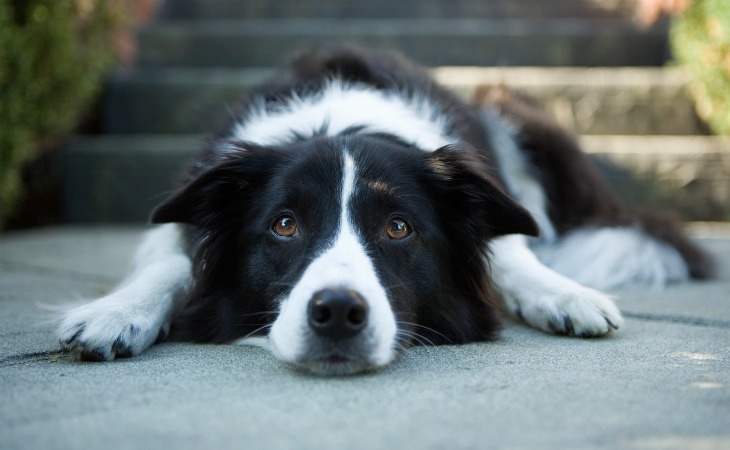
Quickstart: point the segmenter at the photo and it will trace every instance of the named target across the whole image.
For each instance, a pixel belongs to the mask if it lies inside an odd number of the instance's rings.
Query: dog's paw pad
[[[84,329],[84,323],[79,323],[69,327],[61,333],[60,343],[63,349],[70,349],[82,334]]]
[[[102,348],[98,348],[88,349],[84,348],[82,349],[77,349],[71,353],[76,355],[76,358],[81,361],[96,362],[101,362],[108,361],[114,359],[114,356],[106,352]]]
[[[572,320],[569,315],[561,315],[558,319],[549,321],[548,326],[553,333],[558,334],[575,335],[575,330],[573,325]]]
[[[116,339],[111,348],[115,358],[126,358],[134,356],[134,353],[130,345],[120,336]]]

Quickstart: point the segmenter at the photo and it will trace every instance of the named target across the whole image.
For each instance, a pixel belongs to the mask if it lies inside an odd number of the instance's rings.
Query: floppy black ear
[[[529,212],[509,196],[496,177],[490,173],[488,166],[478,155],[475,149],[453,146],[446,146],[431,153],[428,157],[428,164],[435,179],[436,190],[435,195],[442,199],[442,205],[461,228],[462,231],[469,231],[472,236],[483,239],[509,234],[539,235],[539,227]]]
[[[150,220],[153,224],[175,222],[196,225],[204,225],[212,220],[224,218],[234,214],[240,215],[242,204],[255,188],[266,180],[276,159],[276,152],[270,150],[248,149],[247,150],[233,151],[226,155],[225,159],[202,173],[191,182],[183,187],[155,208],[151,214]]]

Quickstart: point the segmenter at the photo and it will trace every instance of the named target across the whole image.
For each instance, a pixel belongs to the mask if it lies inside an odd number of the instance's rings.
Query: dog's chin
[[[378,366],[366,361],[350,358],[335,354],[335,355],[308,360],[300,360],[295,363],[297,366],[313,374],[323,376],[342,376],[359,374],[367,372],[371,372],[378,369]]]

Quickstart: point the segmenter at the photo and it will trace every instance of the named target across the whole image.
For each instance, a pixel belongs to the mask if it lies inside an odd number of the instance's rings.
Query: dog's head
[[[264,148],[240,142],[229,143],[226,152],[216,152],[218,161],[154,211],[152,221],[189,223],[196,238],[195,279],[191,303],[176,326],[178,335],[185,339],[224,342],[268,332],[271,347],[279,359],[327,374],[352,373],[382,366],[393,360],[400,349],[412,344],[455,343],[487,339],[496,333],[498,321],[488,274],[487,243],[490,238],[509,233],[537,234],[536,225],[528,213],[508,197],[493,178],[486,163],[472,149],[448,147],[427,153],[380,136],[354,136],[312,139],[276,148]]]

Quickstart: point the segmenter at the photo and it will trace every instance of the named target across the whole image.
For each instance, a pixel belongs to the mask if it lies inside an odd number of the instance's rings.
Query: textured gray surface
[[[0,449],[127,448],[243,448],[300,449],[421,448],[729,448],[730,444],[730,236],[727,230],[700,233],[700,241],[724,262],[718,281],[671,287],[664,291],[631,290],[620,294],[619,303],[629,317],[623,329],[606,339],[585,340],[550,336],[515,324],[508,323],[501,339],[493,343],[413,349],[393,365],[377,373],[343,378],[323,378],[307,375],[282,364],[260,348],[178,344],[159,344],[138,358],[110,363],[72,363],[58,353],[50,317],[38,304],[58,304],[63,300],[97,295],[110,287],[124,272],[139,236],[139,228],[106,227],[102,228],[60,228],[0,236]]]

